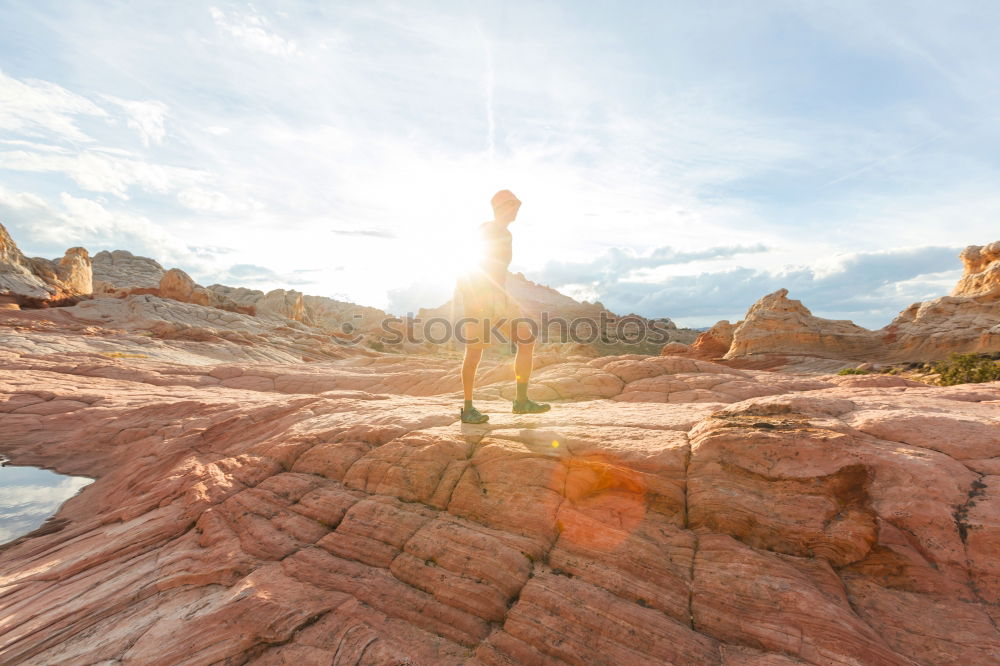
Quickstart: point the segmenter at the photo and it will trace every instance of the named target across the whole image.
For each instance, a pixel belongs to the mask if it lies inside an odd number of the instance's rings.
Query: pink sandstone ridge
[[[556,405],[540,417],[510,415],[511,364],[484,360],[481,408],[493,415],[487,426],[462,426],[458,420],[460,381],[454,357],[380,353],[364,346],[345,346],[296,318],[298,295],[269,299],[275,310],[251,315],[145,292],[85,300],[71,306],[0,311],[0,451],[14,462],[95,478],[38,530],[0,547],[0,664],[490,664],[673,664],[706,666],[993,664],[1000,653],[1000,382],[939,388],[894,376],[771,371],[679,355],[539,353],[531,393]],[[767,302],[809,331],[809,312],[781,294]],[[725,341],[727,328],[719,325],[711,337]],[[188,281],[170,277],[183,295]]]

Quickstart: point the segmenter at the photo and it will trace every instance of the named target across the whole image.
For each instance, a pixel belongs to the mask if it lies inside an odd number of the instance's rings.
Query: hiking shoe
[[[513,402],[512,413],[519,414],[534,414],[547,412],[551,409],[551,405],[546,403],[539,403],[526,398],[525,400],[521,401],[516,400]]]
[[[480,412],[474,407],[471,407],[467,410],[460,407],[460,418],[462,423],[473,424],[481,424],[486,422],[489,420],[489,416]]]

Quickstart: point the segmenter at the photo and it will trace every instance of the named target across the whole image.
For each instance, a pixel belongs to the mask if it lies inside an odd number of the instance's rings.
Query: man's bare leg
[[[532,369],[534,342],[517,344],[516,356],[514,364],[515,378],[518,388],[518,392],[517,399],[521,400],[526,399],[526,389]],[[524,395],[520,395],[523,387]]]
[[[550,405],[543,403],[537,403],[527,398],[527,389],[532,369],[534,341],[526,324],[522,322],[518,325],[517,338],[517,349],[514,364],[516,387],[516,396],[514,402],[514,413],[540,413],[550,410]]]
[[[479,412],[472,404],[473,390],[477,368],[483,353],[482,349],[475,349],[467,347],[465,353],[462,369],[462,375],[464,398],[464,405],[460,412],[460,419],[462,423],[473,424],[482,424],[490,420],[488,416]]]
[[[476,372],[484,350],[467,347],[466,346],[462,369],[462,378],[464,398],[466,404],[466,408],[471,407]]]

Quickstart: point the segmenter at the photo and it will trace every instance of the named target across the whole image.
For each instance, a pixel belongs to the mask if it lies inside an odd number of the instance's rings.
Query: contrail
[[[484,80],[484,85],[488,138],[488,155],[490,164],[494,162],[495,146],[495,129],[494,102],[495,76],[491,45],[477,20],[475,27],[482,41],[486,60],[486,70]]]
[[[937,139],[951,130],[944,129],[928,138],[920,141],[914,144],[900,152],[872,162],[860,168],[828,182],[821,187],[827,187],[840,182],[878,166],[903,156]]]

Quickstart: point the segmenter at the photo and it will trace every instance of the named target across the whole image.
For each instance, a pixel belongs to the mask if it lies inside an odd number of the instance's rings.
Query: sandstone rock
[[[218,284],[213,284],[205,288],[211,292],[222,302],[230,302],[248,308],[247,314],[256,314],[255,306],[256,302],[265,295],[263,291],[241,287],[230,287]]]
[[[743,359],[770,354],[806,354],[849,361],[932,361],[947,358],[950,353],[993,352],[1000,350],[1000,242],[982,246],[969,246],[961,253],[965,273],[950,296],[913,304],[904,310],[887,326],[877,331],[870,331],[847,321],[836,321],[815,317],[800,302],[787,298],[787,290],[783,289],[762,298],[750,308],[745,319],[735,327],[732,342],[724,357],[728,359]],[[693,355],[701,344],[717,350],[717,346],[704,334],[692,347]]]
[[[0,302],[36,306],[65,303],[90,294],[92,290],[91,262],[86,249],[79,247],[70,248],[58,262],[42,258],[26,258],[17,247],[4,226],[0,223]]]
[[[865,336],[841,321],[835,331],[781,291],[761,301],[736,328],[732,345],[755,350],[747,357],[712,362],[733,327],[722,321],[690,347],[662,355],[622,354],[592,358],[571,343],[538,350],[531,395],[560,401],[545,415],[511,415],[511,359],[484,360],[476,403],[492,417],[486,425],[458,423],[461,384],[457,357],[375,353],[360,345],[342,345],[324,328],[354,317],[351,305],[290,292],[198,287],[182,271],[161,271],[151,294],[125,293],[68,307],[0,312],[0,454],[22,463],[97,479],[64,505],[44,528],[0,547],[0,663],[314,663],[427,664],[598,663],[786,666],[792,664],[987,664],[1000,655],[1000,564],[1000,382],[941,388],[887,375],[833,375],[845,362],[813,356],[825,344],[841,355],[862,348]],[[70,251],[65,268],[47,260],[10,261],[13,275],[75,284],[84,254]],[[767,331],[803,353],[781,355],[785,372],[767,371]],[[950,296],[962,317],[990,300],[981,296]],[[252,308],[253,316],[219,308]]]
[[[204,288],[197,285],[189,275],[182,270],[174,268],[166,271],[160,281],[157,294],[161,297],[198,305],[208,306],[213,304],[211,293]]]
[[[0,294],[15,297],[20,296],[38,300],[45,300],[52,297],[54,290],[52,286],[47,283],[35,272],[35,268],[30,262],[20,251],[4,227],[0,224]]]
[[[67,250],[64,256],[58,261],[57,275],[67,293],[81,295],[90,295],[93,291],[92,264],[86,248],[75,247]]]
[[[308,321],[302,293],[292,290],[275,289],[265,294],[254,304],[257,313],[274,313],[296,321]]]
[[[1000,299],[1000,240],[985,246],[969,246],[964,249],[960,256],[964,266],[964,274],[952,292],[951,296],[970,298],[984,298],[995,301]]]
[[[732,345],[735,327],[727,320],[720,320],[707,331],[699,335],[691,347],[691,351],[696,355],[710,360],[720,358],[726,355]]]
[[[1000,531],[999,476],[974,470],[1000,457],[995,436],[1000,382],[973,387],[854,386],[673,356],[619,356],[551,363],[538,380],[578,401],[535,417],[509,414],[509,401],[479,400],[492,419],[484,427],[458,424],[456,360],[364,354],[306,366],[275,362],[177,363],[151,359],[110,360],[69,341],[93,336],[66,327],[77,306],[59,311],[10,312],[0,359],[0,451],[14,461],[97,478],[61,508],[48,529],[0,547],[0,661],[7,663],[180,663],[184,662],[509,664],[513,663],[744,664],[975,664],[995,662],[1000,576],[995,557]],[[145,295],[103,302],[180,311],[217,313],[237,326],[260,325],[260,319]],[[707,392],[716,402],[609,401],[603,391],[619,396]],[[497,371],[488,390],[498,397],[511,377]],[[163,348],[210,344],[164,339]],[[752,386],[771,393],[743,398]]]
[[[317,326],[338,331],[349,334],[359,331],[372,335],[381,329],[381,323],[389,315],[380,309],[362,306],[352,303],[321,296],[305,295],[303,300],[308,318]]]
[[[148,293],[158,288],[164,272],[163,267],[153,259],[134,255],[126,250],[105,251],[93,255],[93,276],[95,293],[117,296],[123,296],[129,293]]]
[[[926,302],[913,304],[898,315],[891,324],[878,332],[880,339],[890,352],[885,357],[889,360],[911,360],[926,361],[943,359],[954,353],[994,352],[1000,349],[1000,302],[986,297],[962,297],[948,296]]]
[[[788,290],[781,289],[760,299],[749,309],[745,318],[733,331],[733,341],[724,358],[730,358],[766,352],[780,351],[784,353],[818,353],[829,357],[862,360],[878,355],[881,351],[871,331],[855,325],[847,320],[828,320],[816,317],[799,301],[787,298]]]
[[[214,295],[215,303],[232,303],[244,308],[250,315],[265,314],[275,314],[297,321],[310,321],[302,293],[292,290],[276,289],[266,293],[260,290],[240,287],[236,288],[213,284],[206,288]]]

